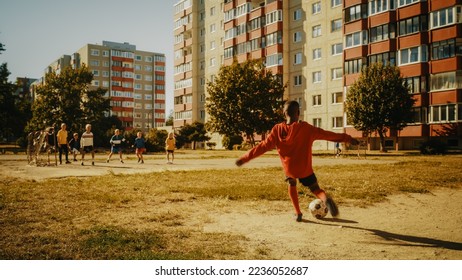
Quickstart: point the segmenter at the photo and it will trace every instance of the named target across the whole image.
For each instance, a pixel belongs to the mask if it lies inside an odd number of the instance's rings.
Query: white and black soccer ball
[[[313,217],[317,218],[318,219],[324,218],[327,214],[328,213],[328,209],[324,202],[323,201],[319,199],[314,199],[309,205],[309,207],[308,207]]]

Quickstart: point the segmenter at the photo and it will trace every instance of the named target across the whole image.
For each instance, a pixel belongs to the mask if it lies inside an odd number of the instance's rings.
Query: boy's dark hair
[[[284,108],[288,115],[291,116],[295,116],[296,114],[299,110],[299,103],[297,101],[293,101],[294,100],[290,101],[286,101],[284,105]]]

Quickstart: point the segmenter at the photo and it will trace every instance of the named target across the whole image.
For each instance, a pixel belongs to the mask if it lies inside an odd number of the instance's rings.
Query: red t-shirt
[[[308,123],[303,121],[299,121],[291,124],[280,123],[274,126],[267,138],[240,158],[243,162],[247,162],[255,158],[276,147],[280,157],[284,170],[286,176],[294,178],[304,178],[314,173],[312,166],[312,145],[315,140],[325,140],[339,142],[350,142],[352,137],[344,133],[336,133],[328,131],[315,127]]]

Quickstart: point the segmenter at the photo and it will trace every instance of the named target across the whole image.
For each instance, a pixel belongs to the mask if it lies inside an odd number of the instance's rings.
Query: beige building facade
[[[239,61],[263,58],[268,69],[281,76],[287,87],[285,98],[299,101],[303,119],[324,129],[339,132],[343,132],[343,84],[342,75],[343,71],[342,52],[342,2],[334,0],[325,1],[315,0],[306,1],[248,0],[227,1],[182,0],[175,3],[175,46],[175,95],[175,117],[174,126],[179,127],[195,121],[207,122],[207,113],[204,108],[207,95],[206,83],[213,80],[221,65],[230,65],[235,58]],[[318,142],[315,148],[324,149],[333,147],[334,143]],[[217,136],[214,142],[221,144],[221,139]]]

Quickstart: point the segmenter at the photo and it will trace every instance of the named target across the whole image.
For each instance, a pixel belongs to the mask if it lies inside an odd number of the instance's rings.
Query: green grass
[[[261,204],[288,200],[285,179],[281,168],[263,168],[259,169],[235,168],[226,170],[186,171],[168,171],[159,173],[128,175],[107,175],[98,177],[57,179],[40,182],[14,180],[6,178],[0,181],[0,259],[234,259],[271,258],[265,245],[249,251],[244,237],[228,233],[203,232],[202,227],[209,222],[206,217],[224,205],[231,207],[250,201],[257,201]],[[364,206],[383,201],[391,195],[405,192],[418,193],[427,193],[439,188],[462,188],[461,156],[439,156],[431,157],[409,156],[392,157],[388,163],[367,165],[363,164],[314,167],[321,187],[334,196],[339,203]],[[300,185],[298,190],[306,200],[313,195]]]

